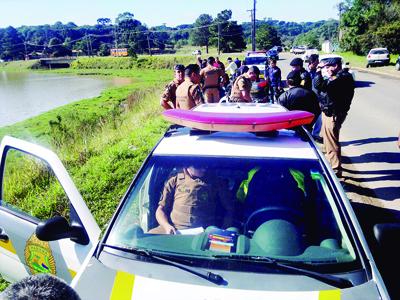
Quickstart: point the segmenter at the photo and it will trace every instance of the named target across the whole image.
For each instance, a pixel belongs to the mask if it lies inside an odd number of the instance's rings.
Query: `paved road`
[[[380,208],[392,209],[400,211],[400,151],[397,146],[397,138],[400,132],[400,79],[393,77],[380,75],[359,70],[356,74],[357,86],[351,109],[341,131],[341,138],[344,173],[344,186],[350,199],[354,202],[367,204]],[[283,53],[278,64],[282,70],[282,76],[284,79],[290,70],[289,61],[296,56],[288,53]],[[380,69],[374,67],[374,71]]]
[[[383,259],[386,253],[382,253],[377,245],[373,232],[373,224],[382,223],[400,222],[400,150],[397,146],[397,141],[400,130],[400,78],[395,76],[386,76],[370,73],[369,69],[364,71],[356,71],[356,91],[350,111],[341,131],[341,137],[343,165],[345,169],[344,178],[341,182],[352,205],[379,269],[393,299],[400,299],[400,288],[396,274],[398,270],[396,261],[386,263]],[[290,70],[289,62],[295,55],[284,53],[279,63],[284,79]],[[374,68],[372,72],[379,71]]]

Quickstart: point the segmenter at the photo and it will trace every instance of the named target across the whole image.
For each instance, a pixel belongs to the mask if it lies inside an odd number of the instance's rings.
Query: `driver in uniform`
[[[177,230],[201,227],[205,228],[211,225],[219,226],[221,222],[225,228],[231,226],[233,215],[233,202],[226,182],[220,179],[213,179],[206,175],[206,169],[189,166],[168,180],[164,188],[159,205],[156,211],[156,216],[159,226],[150,230],[149,233],[166,234],[176,234]]]

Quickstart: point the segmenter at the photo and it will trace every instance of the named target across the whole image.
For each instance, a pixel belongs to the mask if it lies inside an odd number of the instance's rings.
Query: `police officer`
[[[168,180],[165,186],[156,212],[156,216],[159,226],[149,231],[149,233],[158,233],[175,234],[177,230],[199,227],[205,228],[211,225],[228,227],[231,225],[233,217],[233,207],[231,202],[232,198],[226,183],[219,179],[214,180],[206,175],[206,169],[200,166],[192,166],[183,169]],[[217,208],[221,206],[223,211]],[[220,221],[222,215],[225,217]],[[222,221],[224,224],[218,224]]]
[[[337,176],[340,177],[342,172],[341,167],[341,146],[339,140],[340,130],[349,110],[354,94],[355,85],[352,75],[346,70],[342,68],[342,62],[340,58],[330,58],[324,63],[319,63],[316,75],[313,81],[313,85],[320,95],[319,99],[322,111],[322,126],[323,142],[326,152],[326,156]],[[321,68],[326,68],[326,72],[329,78],[324,78],[321,73]]]
[[[252,82],[256,80],[257,76],[257,72],[258,68],[255,66],[251,66],[246,73],[243,74],[237,77],[233,84],[229,101],[234,102],[252,102],[251,93],[250,95],[252,84]]]
[[[183,83],[179,85],[176,91],[176,109],[184,109],[189,110],[198,105],[204,103],[203,96],[202,92],[200,88],[200,69],[198,65],[194,64],[189,64],[185,69],[185,79]]]
[[[289,87],[287,91],[280,95],[279,100],[278,98],[279,103],[285,107],[289,110],[302,110],[307,111],[314,114],[315,118],[314,117],[313,124],[321,113],[319,104],[318,99],[314,92],[308,90],[300,86],[301,80],[301,76],[299,71],[291,71],[287,76],[287,83]],[[312,128],[312,124],[308,124],[306,127],[310,132]]]
[[[214,66],[215,62],[215,57],[209,57],[207,61],[207,66],[200,71],[201,80],[203,83],[203,93],[205,102],[210,103],[215,103],[219,102],[220,97],[220,93],[219,89],[220,87],[220,83],[224,83],[225,78],[224,77],[225,72],[219,68]]]
[[[176,107],[176,90],[179,85],[184,81],[184,71],[185,67],[181,64],[177,64],[174,68],[174,80],[167,84],[164,91],[162,95],[161,94],[160,105],[165,109],[172,109]]]
[[[301,58],[295,57],[290,63],[291,68],[292,66],[292,71],[299,71],[301,76],[301,86],[311,91],[312,89],[312,80],[310,75],[307,71],[303,66],[303,61]]]
[[[273,103],[277,100],[279,96],[283,91],[283,85],[281,79],[281,71],[279,67],[277,67],[275,59],[270,59],[269,61],[269,65],[265,70],[264,74],[264,78],[268,79],[269,86],[270,102]]]

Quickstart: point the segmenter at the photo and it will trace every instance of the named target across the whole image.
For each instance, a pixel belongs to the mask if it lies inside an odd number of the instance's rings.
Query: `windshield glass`
[[[192,257],[207,258],[236,255],[268,257],[311,264],[337,264],[355,261],[356,257],[337,208],[320,168],[318,161],[298,159],[210,157],[166,156],[153,156],[148,162],[135,183],[120,211],[106,243],[121,247],[134,247]]]
[[[245,64],[248,65],[262,65],[266,63],[267,59],[267,57],[265,56],[257,56],[253,57],[246,57],[245,60]]]

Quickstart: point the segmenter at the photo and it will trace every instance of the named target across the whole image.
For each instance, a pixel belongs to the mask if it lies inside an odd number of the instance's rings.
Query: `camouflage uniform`
[[[162,95],[161,96],[161,101],[165,103],[171,102],[172,104],[172,108],[176,108],[176,92],[177,88],[181,83],[176,79],[175,79],[165,86],[165,89]]]
[[[252,84],[251,80],[244,75],[240,75],[234,82],[232,88],[232,89],[229,101],[234,102],[249,102],[242,98],[242,95],[241,91],[245,90],[249,92],[250,93],[252,85]]]
[[[193,83],[189,78],[185,78],[185,81],[179,85],[176,91],[176,108],[178,109],[182,109],[189,110],[198,105],[202,103],[204,103],[203,95],[200,88],[200,85],[198,84]]]

